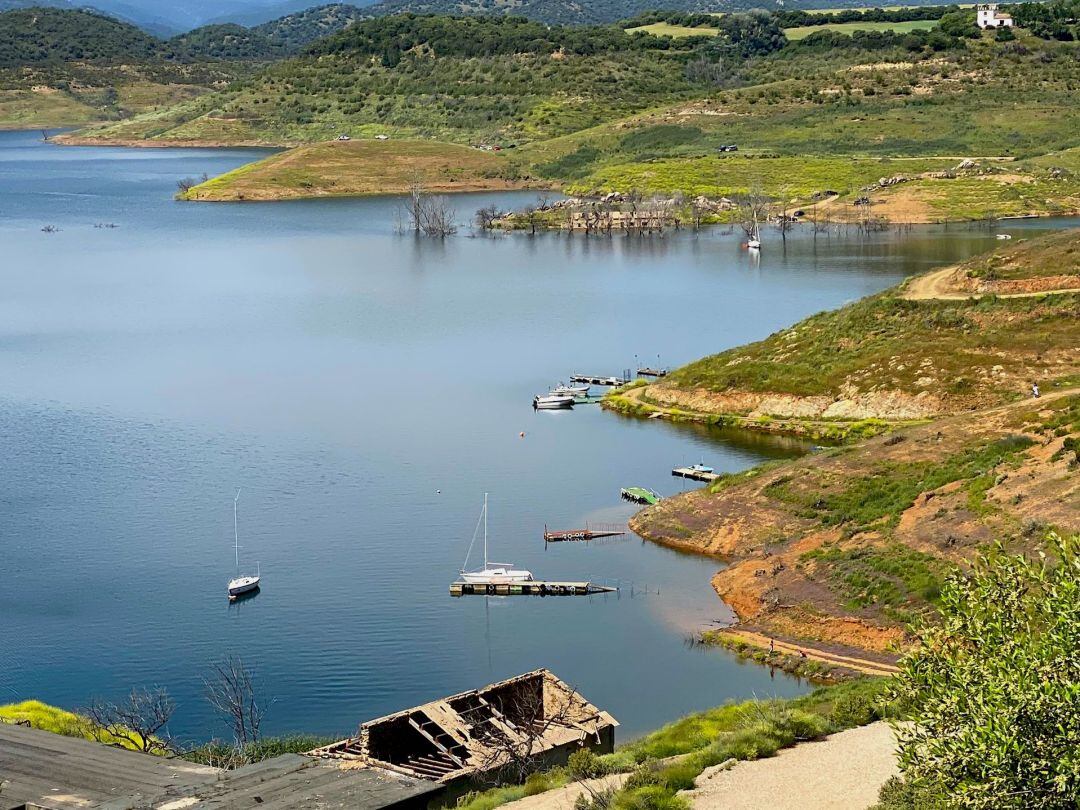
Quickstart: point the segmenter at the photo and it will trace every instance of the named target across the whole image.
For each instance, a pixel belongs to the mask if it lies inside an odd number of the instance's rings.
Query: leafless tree
[[[458,228],[455,219],[454,211],[445,197],[427,197],[422,201],[420,226],[423,233],[430,237],[443,238],[455,234]]]
[[[519,784],[544,764],[543,755],[549,750],[548,735],[558,727],[575,727],[574,721],[586,704],[575,691],[564,686],[558,686],[545,694],[545,684],[540,680],[535,683],[525,683],[509,697],[490,698],[497,714],[493,721],[474,728],[474,733],[484,745],[477,771],[496,784]]]
[[[262,720],[272,701],[265,697],[257,685],[252,672],[243,662],[239,656],[229,655],[211,665],[210,674],[204,678],[205,695],[212,707],[233,730],[236,746],[241,747],[258,740]]]
[[[775,227],[779,231],[784,245],[786,246],[786,242],[787,234],[795,223],[795,219],[789,216],[787,210],[788,203],[791,198],[790,189],[785,186],[779,191],[779,197],[775,202],[773,209],[773,222]]]
[[[133,689],[123,701],[116,703],[96,698],[79,712],[86,720],[89,731],[97,741],[120,747],[128,747],[147,752],[163,752],[172,750],[172,742],[166,728],[176,707],[165,688],[156,687],[152,689]]]
[[[407,214],[411,228],[416,233],[420,233],[422,225],[422,210],[424,201],[427,196],[422,181],[418,178],[414,178],[410,184],[406,206]]]
[[[204,173],[199,177],[189,177],[183,178],[177,181],[177,187],[180,193],[185,193],[195,186],[208,181],[208,174]]]
[[[760,228],[760,224],[768,219],[769,201],[761,190],[760,185],[754,183],[740,201],[739,206],[739,223],[748,238],[753,237]]]
[[[500,210],[494,205],[490,205],[476,210],[475,219],[476,224],[479,229],[484,231],[491,230],[500,216]]]

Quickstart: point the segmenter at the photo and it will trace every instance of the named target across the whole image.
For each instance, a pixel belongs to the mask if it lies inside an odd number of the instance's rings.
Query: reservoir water
[[[250,151],[66,148],[40,142],[36,133],[0,133],[0,703],[33,697],[68,707],[144,685],[165,685],[178,702],[172,733],[196,739],[225,734],[200,695],[207,664],[229,651],[242,655],[275,700],[263,729],[346,734],[362,720],[538,667],[548,666],[622,721],[621,739],[725,699],[799,693],[805,684],[685,643],[688,634],[728,614],[708,585],[718,562],[668,551],[635,539],[544,547],[542,530],[624,520],[633,510],[618,499],[621,486],[644,485],[670,495],[689,485],[669,475],[672,466],[703,460],[725,471],[805,451],[800,442],[626,419],[587,405],[565,413],[534,413],[530,398],[575,371],[614,374],[635,363],[675,365],[752,339],[993,244],[986,231],[953,228],[817,239],[797,231],[784,249],[770,232],[758,263],[740,249],[738,236],[718,229],[649,239],[459,235],[440,242],[396,234],[394,198],[215,205],[173,202],[177,179],[228,170],[259,156]],[[492,556],[546,577],[622,580],[620,594],[589,598],[451,599],[447,589],[461,567],[485,492],[490,493]],[[233,572],[232,497],[239,487],[242,557],[260,565],[265,587],[256,598],[230,607],[224,587]],[[530,194],[456,197],[461,220],[486,203],[525,204]]]

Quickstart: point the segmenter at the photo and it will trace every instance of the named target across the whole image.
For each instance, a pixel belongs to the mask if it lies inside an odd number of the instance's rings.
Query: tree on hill
[[[912,707],[912,723],[898,727],[903,785],[891,784],[883,794],[887,807],[942,805],[969,808],[1075,808],[1080,800],[1080,536],[1062,537],[1051,534],[1048,551],[1034,559],[998,549],[977,562],[970,573],[952,576],[942,591],[939,621],[917,628],[918,647],[903,660],[892,695]]]
[[[161,42],[137,27],[92,11],[45,8],[27,8],[0,13],[0,67],[6,67],[77,61],[111,63],[151,58],[157,54]]]

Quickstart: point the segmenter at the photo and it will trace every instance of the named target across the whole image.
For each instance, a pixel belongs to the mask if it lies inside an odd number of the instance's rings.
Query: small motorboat
[[[1009,234],[997,234],[995,239],[1002,240],[1011,240],[1012,236]]]
[[[555,396],[568,395],[572,397],[586,397],[589,395],[590,385],[565,385],[561,383],[550,390],[549,394]]]
[[[574,396],[565,394],[550,394],[534,396],[533,405],[534,409],[568,409],[573,407],[574,403]]]
[[[702,463],[694,463],[696,464],[690,465],[689,469],[694,472],[705,473],[714,473],[715,471],[713,467],[705,465]]]

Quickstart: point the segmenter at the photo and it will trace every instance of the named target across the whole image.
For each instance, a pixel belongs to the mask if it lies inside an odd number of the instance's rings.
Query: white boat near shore
[[[590,385],[565,385],[560,383],[559,385],[551,389],[548,395],[557,396],[586,397],[589,395]]]
[[[574,396],[566,394],[550,394],[534,396],[533,405],[534,409],[565,409],[572,408],[574,403]]]

